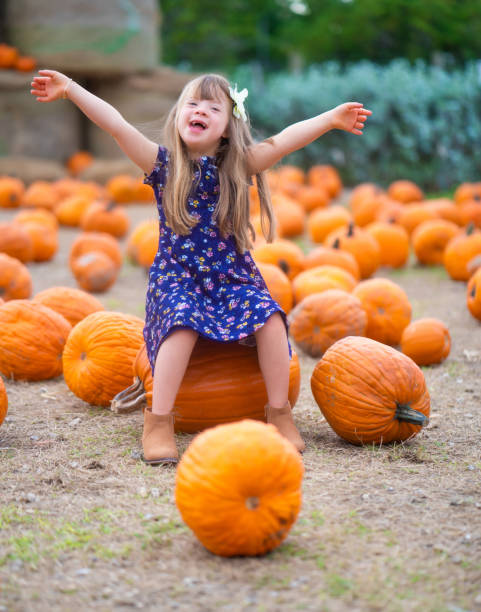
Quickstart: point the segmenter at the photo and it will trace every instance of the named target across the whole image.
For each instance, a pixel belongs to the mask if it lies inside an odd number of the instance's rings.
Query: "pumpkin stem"
[[[250,510],[255,510],[260,504],[259,498],[257,497],[250,497],[248,498],[247,498],[245,503],[247,508]]]
[[[105,208],[105,209],[107,212],[111,211],[116,208],[117,204],[114,200],[110,200],[107,204]]]
[[[132,412],[139,408],[145,402],[146,394],[142,381],[136,376],[134,383],[130,386],[117,394],[111,401],[110,408],[111,411],[117,414],[124,414]]]
[[[289,271],[289,266],[287,262],[285,260],[281,259],[279,261],[278,259],[278,264],[282,271],[287,275],[288,275]]]
[[[474,284],[472,289],[471,292],[470,296],[473,298],[475,298],[476,294],[476,285]]]
[[[348,226],[348,231],[347,235],[348,237],[352,237],[354,234],[354,222],[350,222]]]
[[[419,411],[411,408],[408,404],[404,404],[396,403],[397,409],[396,407],[395,418],[401,421],[417,425],[423,426],[427,425],[429,421],[428,417]]]
[[[332,246],[332,248],[336,249],[340,249],[340,239],[338,238],[336,238]]]
[[[473,223],[472,221],[467,225],[466,230],[466,235],[470,235],[473,234],[475,227],[474,221]]]

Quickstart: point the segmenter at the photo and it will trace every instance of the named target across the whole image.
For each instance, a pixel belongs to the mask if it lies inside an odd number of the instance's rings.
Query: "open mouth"
[[[192,120],[189,124],[189,126],[196,129],[205,130],[207,127],[207,125],[203,122],[199,120]]]

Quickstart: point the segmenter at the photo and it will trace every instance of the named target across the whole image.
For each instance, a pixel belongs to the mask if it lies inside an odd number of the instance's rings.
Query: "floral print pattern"
[[[221,342],[239,341],[250,346],[255,346],[254,334],[274,312],[280,312],[287,330],[288,325],[285,313],[271,295],[249,251],[241,254],[237,252],[233,237],[222,238],[213,217],[219,194],[218,175],[214,157],[203,156],[199,159],[194,178],[196,187],[188,201],[188,208],[191,215],[198,219],[198,223],[187,236],[178,235],[167,226],[162,206],[162,196],[168,170],[168,151],[161,145],[153,171],[144,177],[144,183],[152,185],[156,198],[159,217],[159,244],[157,253],[150,269],[146,301],[146,321],[144,329],[144,336],[149,360],[153,371],[159,346],[171,331],[177,327],[192,328],[204,337]],[[289,355],[293,355],[289,344]]]

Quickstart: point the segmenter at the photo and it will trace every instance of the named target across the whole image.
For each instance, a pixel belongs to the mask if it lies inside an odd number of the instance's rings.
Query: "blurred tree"
[[[163,62],[174,65],[185,64],[189,69],[198,70],[222,68],[227,70],[241,63],[258,61],[268,70],[285,68],[294,62],[317,63],[334,59],[345,62],[369,59],[378,63],[385,63],[397,57],[404,57],[412,61],[418,58],[459,64],[471,59],[481,58],[481,0],[233,0],[223,3],[206,0],[159,0],[163,16]]]

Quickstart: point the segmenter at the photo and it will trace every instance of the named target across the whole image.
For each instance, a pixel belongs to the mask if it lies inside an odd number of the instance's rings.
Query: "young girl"
[[[113,137],[125,154],[143,170],[156,195],[160,226],[159,248],[149,273],[144,336],[153,375],[152,410],[144,410],[143,461],[153,465],[178,461],[173,425],[173,406],[198,334],[219,342],[240,341],[257,345],[259,365],[265,382],[268,400],[265,410],[267,422],[271,423],[302,452],[304,443],[294,423],[288,398],[290,348],[285,314],[269,293],[265,283],[249,252],[254,234],[249,218],[248,187],[255,174],[259,193],[263,234],[272,242],[274,216],[263,172],[288,154],[305,146],[334,127],[360,135],[370,112],[359,103],[349,102],[310,119],[293,124],[268,140],[255,144],[252,139],[243,103],[247,91],[233,90],[225,78],[212,74],[199,77],[187,84],[166,120],[164,147],[152,142],[126,121],[116,109],[61,73],[42,69],[33,79],[31,92],[39,102],[49,102],[62,98],[69,98],[95,123]]]

